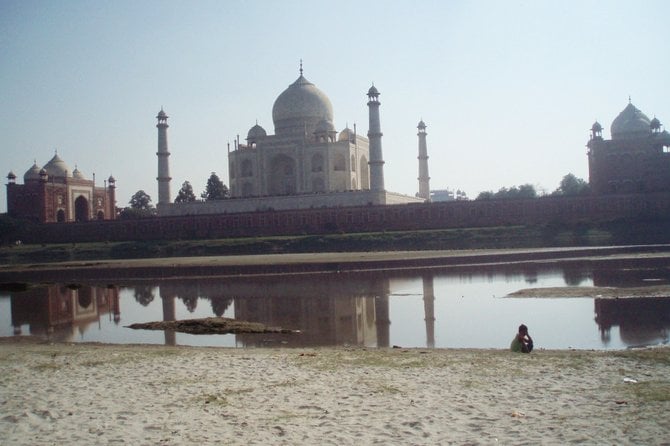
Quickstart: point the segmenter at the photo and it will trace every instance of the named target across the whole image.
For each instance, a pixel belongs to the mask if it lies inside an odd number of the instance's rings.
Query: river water
[[[528,288],[613,286],[618,287],[638,287],[670,284],[670,259],[658,259],[655,264],[611,266],[583,262],[552,265],[500,266],[425,270],[420,272],[382,271],[371,273],[351,273],[240,278],[185,278],[177,280],[120,282],[115,284],[77,285],[54,284],[19,292],[0,292],[0,336],[33,335],[59,341],[242,347],[267,346],[287,346],[292,347],[346,345],[374,347],[507,348],[521,322],[528,326],[537,348],[560,349],[624,349],[628,347],[668,343],[670,333],[670,297],[610,299],[588,297],[505,297],[510,293]],[[198,318],[222,316],[302,331],[298,334],[187,335],[170,331],[133,330],[125,326],[138,322]]]

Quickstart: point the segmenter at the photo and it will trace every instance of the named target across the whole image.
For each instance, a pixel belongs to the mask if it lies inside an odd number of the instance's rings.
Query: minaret
[[[116,208],[115,203],[116,205],[115,196],[116,182],[114,176],[110,175],[107,181],[108,182],[107,197],[106,204],[108,207],[107,211],[108,219],[116,219]]]
[[[419,175],[418,179],[419,183],[419,188],[418,197],[428,201],[430,200],[430,192],[429,181],[430,179],[428,171],[428,160],[426,138],[426,126],[422,119],[418,124],[418,145]]]
[[[380,103],[377,98],[380,94],[373,84],[367,94],[369,100],[368,104],[369,110],[369,129],[368,133],[369,143],[369,150],[370,158],[368,163],[370,168],[370,189],[374,191],[385,191],[384,180],[384,175],[383,168],[384,162],[382,152],[382,145],[381,141],[382,133],[380,129],[380,122],[379,109]]]
[[[158,123],[156,126],[158,129],[158,149],[157,153],[158,161],[158,174],[157,178],[158,184],[158,204],[165,204],[171,202],[170,193],[170,184],[171,178],[169,172],[169,159],[170,154],[168,150],[167,131],[168,126],[167,121],[168,117],[162,108],[161,109],[157,116]]]

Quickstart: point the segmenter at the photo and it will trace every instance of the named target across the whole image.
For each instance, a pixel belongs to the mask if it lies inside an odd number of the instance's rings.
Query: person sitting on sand
[[[528,329],[526,325],[522,324],[518,327],[518,332],[511,343],[510,349],[513,352],[530,353],[533,349],[533,341],[528,333]]]

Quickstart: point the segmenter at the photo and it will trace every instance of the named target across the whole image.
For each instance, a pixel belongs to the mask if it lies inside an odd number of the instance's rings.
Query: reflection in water
[[[134,295],[135,300],[140,304],[145,307],[149,305],[153,301],[155,296],[154,297],[153,291],[154,287],[147,285],[141,285],[139,286],[135,286]]]
[[[63,341],[92,340],[84,333],[97,331],[110,330],[125,333],[115,338],[91,337],[105,342],[138,342],[140,334],[120,326],[120,295],[124,295],[124,322],[170,321],[192,317],[224,316],[301,331],[301,335],[279,334],[241,334],[234,336],[233,345],[244,346],[278,345],[299,346],[351,345],[389,347],[392,341],[398,345],[425,347],[504,347],[509,329],[517,327],[519,318],[532,321],[533,327],[549,326],[544,337],[556,343],[551,348],[567,348],[575,341],[559,339],[564,333],[579,330],[576,339],[595,339],[589,344],[579,344],[579,348],[618,348],[669,341],[670,321],[670,299],[594,299],[595,308],[586,300],[577,298],[590,306],[571,306],[576,299],[519,299],[498,298],[523,286],[588,286],[592,283],[598,286],[636,287],[670,283],[670,270],[665,263],[658,266],[639,268],[629,267],[609,268],[605,265],[567,265],[562,268],[543,269],[535,265],[525,267],[464,269],[448,273],[428,271],[417,274],[390,272],[236,278],[211,278],[140,282],[129,288],[85,286],[71,287],[56,285],[10,294],[12,333],[22,334],[29,325],[29,333]],[[185,342],[183,336],[167,329],[156,342],[172,345]],[[586,322],[573,323],[577,316]],[[579,314],[565,308],[579,308]],[[611,339],[618,332],[620,339]]]
[[[596,298],[595,303],[595,319],[600,330],[603,342],[607,343],[610,339],[610,331],[613,326],[619,326],[620,338],[629,346],[639,346],[656,344],[660,342],[668,343],[669,339],[670,317],[670,298],[638,298],[604,299]]]
[[[117,325],[120,319],[119,290],[115,287],[93,287],[89,286],[75,287],[69,287],[62,285],[53,285],[48,287],[36,288],[24,292],[11,294],[11,318],[14,335],[22,335],[22,325],[29,325],[29,333],[58,341],[72,341],[77,331],[81,334],[85,332],[90,324],[100,321],[101,316],[108,314]]]
[[[387,346],[389,342],[388,280],[361,275],[349,277],[344,281],[332,276],[319,277],[316,281],[313,277],[298,276],[288,279],[279,277],[269,278],[256,278],[252,281],[204,279],[162,283],[160,287],[161,299],[178,297],[185,301],[183,294],[197,292],[197,296],[210,298],[214,314],[221,315],[233,303],[234,317],[240,320],[259,322],[269,326],[280,327],[300,331],[301,335],[283,334],[237,334],[236,339],[237,343],[244,346],[254,346],[271,344],[297,346],[338,345]]]
[[[426,327],[426,346],[432,349],[435,345],[435,315],[434,304],[435,302],[433,276],[431,275],[424,275],[422,278],[423,290],[424,312],[424,316]]]

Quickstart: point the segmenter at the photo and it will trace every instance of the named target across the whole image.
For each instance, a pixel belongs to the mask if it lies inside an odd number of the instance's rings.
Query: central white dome
[[[333,114],[331,102],[327,96],[301,74],[298,79],[277,97],[273,106],[272,114],[276,135],[296,136],[305,134],[311,135],[320,121],[325,120],[333,122]]]

